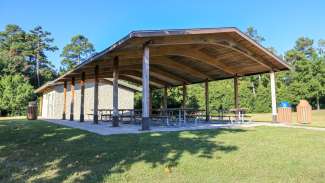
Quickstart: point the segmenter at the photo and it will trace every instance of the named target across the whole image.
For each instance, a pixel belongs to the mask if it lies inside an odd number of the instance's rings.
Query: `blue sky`
[[[34,0],[29,1],[15,0],[1,0],[0,5],[0,29],[3,30],[6,24],[19,24],[24,30],[29,30],[38,25],[51,32],[55,40],[55,44],[60,50],[55,53],[48,54],[49,58],[58,68],[60,64],[60,54],[63,48],[70,40],[72,36],[80,33],[89,38],[91,42],[95,45],[96,51],[101,51],[133,30],[152,29],[185,28],[228,27],[237,27],[243,31],[249,26],[253,26],[267,39],[262,45],[275,47],[280,54],[293,47],[295,40],[301,36],[307,36],[317,40],[321,38],[325,39],[325,15],[324,11],[325,7],[325,1],[319,0],[290,0],[286,1],[276,0],[261,1],[255,0],[249,1],[195,0],[142,0],[132,1],[120,0],[116,1],[108,0],[94,0],[90,1],[80,0],[58,0],[54,1]]]

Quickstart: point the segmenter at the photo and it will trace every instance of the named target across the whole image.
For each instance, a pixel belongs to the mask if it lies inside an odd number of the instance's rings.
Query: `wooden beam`
[[[165,85],[160,82],[155,81],[151,80],[150,79],[149,84],[154,86],[158,88],[161,88]],[[126,74],[122,74],[120,75],[126,76],[135,80],[137,80],[141,82],[140,84],[143,85],[142,81],[141,76],[130,75]]]
[[[152,67],[151,65],[150,72],[151,72],[166,76],[166,77],[179,81],[183,83],[188,84],[190,83],[190,81],[180,76],[178,76],[169,72],[165,71],[164,71],[161,69],[153,65]]]
[[[277,108],[276,103],[276,91],[275,78],[275,74],[272,70],[270,73],[271,91],[272,107],[272,121],[275,122],[277,121],[277,111],[276,106]]]
[[[159,56],[166,55],[166,52],[176,52],[174,48],[174,50],[170,48],[164,51],[161,50],[161,47],[182,46],[204,45],[208,45],[217,46],[229,49],[242,55],[270,70],[272,70],[272,67],[266,64],[261,60],[254,55],[248,50],[231,40],[223,39],[224,40],[206,39],[198,38],[200,39],[178,40],[174,40],[173,42],[161,40],[157,41],[154,41],[156,42],[149,45],[152,49],[152,56]],[[120,50],[122,51],[117,51],[111,54],[121,55],[121,56],[130,58],[131,57],[135,58],[139,58],[140,54],[141,53],[137,50]],[[222,67],[222,64],[217,67]],[[179,51],[181,50],[176,50]],[[232,72],[234,71],[229,71]]]
[[[195,49],[190,51],[184,54],[188,55],[187,56],[192,58],[196,60],[200,60],[200,61],[209,65],[216,69],[221,70],[228,74],[233,75],[237,72],[235,71],[228,66],[227,66],[218,60],[219,59],[213,58],[211,57],[202,52]]]
[[[160,69],[154,68],[152,65],[150,68],[150,78],[155,78],[166,83],[168,83],[171,85],[176,85],[180,83],[188,83],[188,81],[182,78],[167,72]],[[127,74],[136,72],[141,74],[141,68],[136,68],[132,66],[125,66],[122,68],[120,68],[121,72]]]
[[[159,56],[153,57],[155,56],[150,56],[150,65],[154,65],[167,67],[168,68],[177,70],[180,72],[185,72],[198,78],[203,79],[207,79],[207,78],[211,80],[212,78],[206,74],[186,64],[181,63],[174,60],[165,56],[166,57]],[[139,60],[135,58],[129,58],[122,61],[120,62],[123,63],[123,67],[131,66],[136,66],[141,63],[139,61]]]
[[[74,104],[75,88],[75,79],[73,76],[71,79],[70,94],[71,94],[70,107],[70,121],[73,121],[74,119]]]
[[[260,60],[256,58],[256,55],[254,55],[249,51],[247,49],[243,48],[239,45],[236,43],[230,42],[230,46],[222,44],[217,44],[220,46],[224,46],[222,47],[228,48],[245,56],[251,60],[270,70],[272,70],[272,67],[269,66],[264,63]]]
[[[166,89],[169,89],[165,86],[163,90],[163,103],[164,115],[167,115],[168,101],[168,90]]]
[[[178,45],[174,46],[168,45],[170,46],[166,46],[160,47],[160,48],[154,56],[165,55],[181,56],[182,57],[193,59],[201,63],[203,63],[207,64],[216,69],[221,70],[228,74],[233,75],[237,72],[236,71],[231,69],[230,67],[224,64],[217,58],[213,58],[198,50],[198,48],[190,45],[185,45],[181,47],[177,46]]]
[[[119,70],[119,62],[118,57],[115,57],[113,61],[113,119],[112,126],[114,127],[118,127],[119,125],[119,119],[118,114],[119,116],[118,105],[118,88]]]
[[[157,68],[158,67],[151,69],[150,70],[150,75],[152,75],[154,79],[155,78],[162,80],[160,81],[165,81],[171,84],[176,82],[177,83],[182,83],[180,82],[186,83],[190,83],[187,80],[180,77]],[[129,65],[119,66],[119,69],[120,73],[126,73],[130,71],[131,73],[135,73],[135,71],[141,75],[141,68],[136,68],[141,65]],[[105,67],[106,70],[104,71],[99,72],[98,76],[101,77],[113,77],[113,68],[109,67]],[[79,73],[75,73],[70,76],[75,76],[75,78],[81,78],[76,76],[80,75],[80,73]],[[94,74],[90,74],[90,73],[86,76],[88,76],[88,78],[94,78]],[[90,72],[89,70],[83,70],[83,72]]]
[[[98,80],[99,82],[98,75],[98,70],[99,66],[97,64],[94,69],[94,73],[95,77],[94,80],[94,107],[93,112],[94,112],[93,116],[93,120],[94,124],[98,124]]]
[[[186,84],[190,83],[189,81],[181,77],[163,70],[159,69],[153,65],[152,65],[150,69],[150,76],[151,80],[156,81],[163,85],[166,84],[171,86],[178,85],[182,83],[186,83]],[[132,74],[138,76],[142,75],[141,68],[136,68],[139,66],[137,65],[124,65],[123,67],[119,66],[119,73],[122,74],[126,74],[130,75]],[[100,78],[104,78],[113,77],[113,72],[111,67],[105,67],[107,71],[103,71],[97,76]],[[94,78],[94,74],[90,74],[86,76],[89,78]],[[77,74],[74,75],[77,76]]]
[[[149,53],[149,49],[148,45],[145,45],[144,48],[142,68],[142,110],[142,130],[149,130],[150,120],[149,115],[149,104],[150,92],[149,79],[150,81],[149,74],[149,60],[150,58]]]
[[[137,76],[133,76],[121,74],[119,76],[120,79],[134,83],[140,85],[142,85],[142,78],[140,78]],[[155,83],[156,82],[149,81],[150,87],[151,88],[162,88],[163,86],[163,85]]]
[[[205,112],[206,112],[205,116],[205,120],[208,121],[209,121],[210,114],[209,107],[209,83],[207,79],[205,82],[205,109],[206,107]]]
[[[80,99],[80,122],[84,122],[84,102],[85,86],[85,72],[82,72],[81,76],[80,85],[81,92]]]
[[[173,67],[179,69],[183,70],[182,71],[192,75],[192,76],[197,77],[201,79],[212,79],[211,77],[204,73],[196,69],[195,69],[188,65],[182,64],[174,60],[167,57],[158,57],[153,59],[153,64],[157,64],[162,65],[168,67]]]
[[[66,110],[67,96],[67,81],[64,81],[64,89],[63,96],[64,94],[63,103],[63,110],[62,119],[65,120],[66,120]]]
[[[238,44],[237,42],[236,44],[233,40],[225,39],[217,39],[219,40],[211,39],[206,39],[198,38],[200,39],[186,40],[176,40],[173,42],[168,42],[161,40],[162,41],[157,41],[153,44],[150,44],[150,46],[154,47],[176,45],[212,45],[219,46],[225,48],[231,49],[231,50],[241,54],[247,57],[253,61],[261,65],[266,68],[271,69],[273,69],[271,67],[265,64],[264,63],[264,62],[254,57],[252,53]]]
[[[175,84],[170,81],[162,80],[161,79],[150,75],[149,78],[150,76],[150,81],[152,81],[159,84],[164,85],[173,86],[171,85]],[[121,71],[121,74],[136,76],[141,78],[142,74],[141,71],[133,70],[125,70]]]

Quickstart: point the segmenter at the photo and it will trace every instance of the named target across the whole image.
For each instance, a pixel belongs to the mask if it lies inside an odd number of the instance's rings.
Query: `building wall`
[[[64,85],[57,85],[50,91],[46,93],[43,93],[42,112],[42,117],[46,118],[57,119],[61,119],[63,112],[64,95],[63,93],[64,89]],[[112,85],[99,81],[99,100],[98,109],[113,109],[113,102],[112,95],[113,89]],[[84,111],[86,120],[91,120],[93,116],[87,115],[93,113],[94,103],[94,85],[93,81],[87,81],[85,84],[85,96]],[[130,90],[123,87],[119,87],[119,109],[134,109],[134,92]],[[80,96],[81,94],[80,85],[77,81],[75,84],[74,111],[74,119],[79,121],[80,115]],[[67,97],[66,114],[66,118],[69,119],[70,115],[71,87],[69,82],[67,85]]]

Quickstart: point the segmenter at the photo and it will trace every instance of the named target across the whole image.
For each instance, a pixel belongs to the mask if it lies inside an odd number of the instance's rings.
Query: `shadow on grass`
[[[122,173],[129,170],[132,165],[138,162],[143,162],[153,167],[160,165],[170,168],[177,166],[183,154],[186,153],[202,158],[211,158],[216,153],[221,152],[228,153],[237,150],[238,146],[228,145],[213,138],[223,133],[232,133],[245,132],[245,130],[239,129],[228,129],[176,132],[151,133],[123,135],[102,136],[75,129],[51,124],[41,121],[29,121],[17,120],[1,122],[0,133],[0,182],[23,182],[27,180],[34,182],[101,182],[107,177],[116,173]]]

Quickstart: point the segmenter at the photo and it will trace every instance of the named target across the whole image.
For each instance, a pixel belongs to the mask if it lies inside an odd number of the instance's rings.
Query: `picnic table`
[[[235,109],[230,109],[230,112],[234,113],[235,120],[240,122],[244,122],[244,118],[249,116],[245,116],[245,114],[247,110],[246,108],[233,108]]]
[[[166,123],[167,126],[174,125],[179,125],[177,126],[185,125],[191,121],[197,122],[200,118],[205,118],[205,110],[201,110],[192,108],[168,108],[166,109],[152,109],[150,117],[152,121],[161,124],[161,122]],[[247,109],[243,108],[237,109],[231,109],[227,112],[234,113],[234,115],[224,115],[224,113],[216,115],[211,113],[210,119],[213,119],[213,117],[217,117],[217,120],[224,120],[224,118],[231,122],[235,121],[244,122],[244,118],[250,116],[245,115]],[[121,121],[125,121],[125,119],[133,122],[137,122],[137,120],[141,121],[142,115],[142,109],[118,109],[118,116]],[[99,115],[101,121],[108,121],[112,120],[113,116],[113,109],[98,109]],[[91,115],[93,114],[88,114]]]

